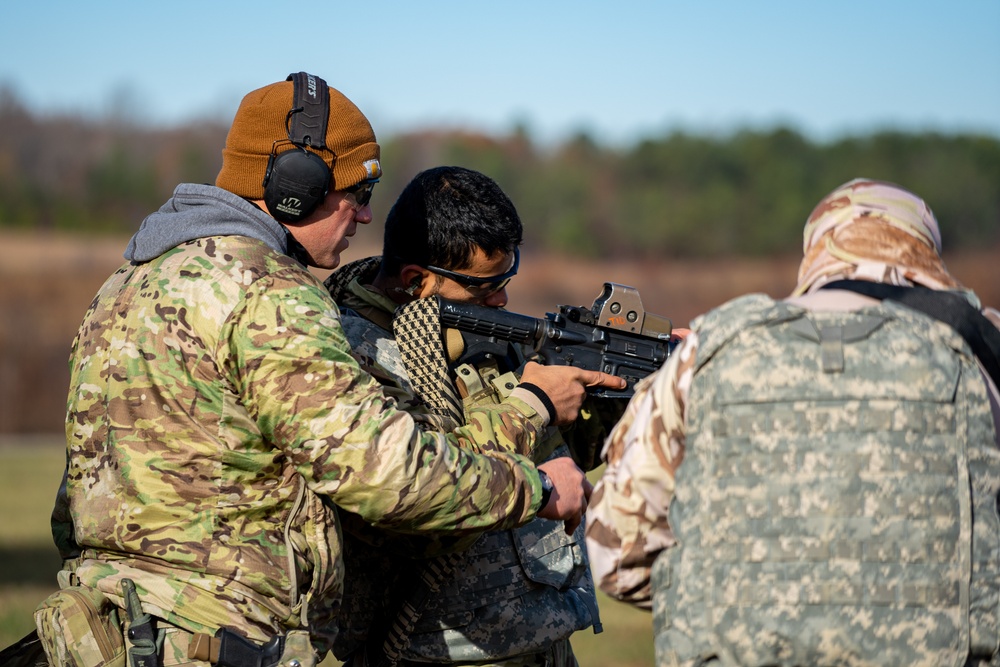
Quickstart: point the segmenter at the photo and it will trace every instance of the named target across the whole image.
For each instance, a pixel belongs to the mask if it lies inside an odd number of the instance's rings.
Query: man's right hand
[[[566,534],[572,534],[581,522],[586,511],[593,488],[581,469],[568,457],[558,457],[541,464],[537,467],[546,473],[553,485],[553,490],[546,505],[538,510],[537,516],[548,519],[565,521]]]
[[[521,382],[534,384],[547,395],[555,408],[556,414],[550,416],[551,422],[560,425],[572,424],[578,416],[580,408],[586,396],[588,387],[604,387],[614,389],[623,389],[626,385],[625,379],[602,372],[561,365],[545,366],[532,361],[525,365],[521,378]]]

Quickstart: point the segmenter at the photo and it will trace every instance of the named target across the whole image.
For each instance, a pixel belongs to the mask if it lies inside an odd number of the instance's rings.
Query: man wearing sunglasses
[[[36,627],[53,664],[118,664],[127,649],[131,665],[275,664],[313,666],[333,642],[331,618],[340,607],[344,576],[338,506],[374,526],[444,535],[464,535],[526,523],[537,515],[578,523],[591,486],[569,458],[538,466],[516,451],[533,449],[548,424],[574,420],[589,383],[621,387],[622,380],[578,369],[573,373],[537,366],[504,404],[477,410],[468,424],[445,431],[421,428],[352,357],[335,301],[309,267],[334,269],[358,226],[372,221],[371,189],[381,174],[379,146],[368,120],[351,101],[318,78],[301,72],[245,95],[229,130],[216,185],[181,184],[167,203],[146,218],[125,251],[126,260],[93,299],[73,344],[66,426],[68,462],[51,523],[64,564],[59,580],[67,590],[50,597],[36,612]],[[126,637],[118,621],[131,620]]]
[[[349,517],[344,521],[347,576],[342,623],[334,653],[352,665],[373,664],[386,640],[378,629],[398,625],[399,610],[413,598],[428,597],[417,609],[417,619],[391,640],[405,642],[404,662],[515,667],[530,665],[577,665],[568,638],[575,631],[600,624],[593,584],[590,577],[582,525],[574,530],[554,521],[536,520],[520,528],[489,533],[473,542],[445,544],[374,532]],[[438,167],[419,173],[405,188],[386,218],[383,255],[348,264],[325,281],[343,311],[345,329],[358,360],[393,391],[404,410],[424,416],[435,407],[413,387],[412,368],[393,333],[407,308],[397,311],[398,306],[433,296],[497,308],[507,305],[506,286],[519,270],[522,224],[512,203],[493,180],[479,172],[458,167]],[[458,393],[465,410],[502,402],[506,387],[517,385],[518,377],[491,363],[458,366]],[[555,429],[531,454],[536,462],[571,453],[582,468],[590,467],[604,432],[594,418],[582,420],[568,446],[564,434]],[[412,589],[438,552],[461,548],[460,556],[453,557],[436,593],[430,595],[418,585],[415,592],[400,596],[398,592]]]

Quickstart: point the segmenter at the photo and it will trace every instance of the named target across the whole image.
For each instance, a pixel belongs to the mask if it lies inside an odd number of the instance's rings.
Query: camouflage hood
[[[194,239],[212,236],[243,236],[261,241],[276,252],[288,254],[287,232],[281,225],[254,204],[227,191],[213,186],[194,184],[181,184],[176,188],[172,197],[157,211],[146,218],[131,239],[124,254],[124,258],[134,263],[143,263],[155,258],[180,244]]]
[[[931,210],[923,200],[899,186],[890,183],[865,179],[855,179],[841,186],[823,198],[811,213],[804,230],[803,257],[794,296],[814,291],[827,282],[844,278],[869,280],[882,283],[907,286],[918,285],[934,289],[963,289],[961,283],[950,274],[940,256],[941,240],[938,224]]]

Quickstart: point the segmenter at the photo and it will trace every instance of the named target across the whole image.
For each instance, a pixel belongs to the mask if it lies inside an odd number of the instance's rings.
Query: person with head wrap
[[[900,187],[889,183],[864,179],[855,179],[841,186],[822,199],[812,212],[805,227],[803,249],[804,257],[800,266],[795,295],[814,291],[834,279],[847,277],[905,286],[918,285],[940,290],[962,290],[973,302],[979,303],[948,271],[941,258],[941,233],[935,216],[922,199]]]
[[[596,582],[609,596],[652,611],[658,665],[996,665],[1000,619],[1000,520],[995,509],[1000,492],[997,385],[986,371],[994,364],[1000,316],[949,273],[941,258],[941,234],[935,217],[923,199],[892,183],[856,178],[822,198],[805,224],[803,260],[792,296],[779,301],[760,294],[737,298],[692,321],[692,330],[662,369],[642,382],[601,452],[607,467],[594,492],[588,514],[587,537]],[[943,317],[906,305],[915,293],[926,303],[949,302],[951,316]]]

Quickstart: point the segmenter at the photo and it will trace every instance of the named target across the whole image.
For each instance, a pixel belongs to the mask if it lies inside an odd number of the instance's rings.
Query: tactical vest
[[[1000,638],[1000,522],[996,511],[1000,477],[994,430],[985,385],[968,346],[952,328],[892,302],[849,312],[811,312],[758,295],[736,299],[695,322],[700,338],[687,416],[687,448],[676,478],[676,495],[668,516],[680,545],[661,554],[653,567],[655,651],[661,665],[965,665],[968,658],[995,656]]]
[[[404,656],[409,660],[433,662],[470,662],[503,659],[522,654],[540,652],[580,630],[599,623],[598,608],[585,545],[583,524],[571,535],[566,535],[563,523],[537,518],[517,529],[484,533],[463,554],[463,560],[421,610]],[[383,329],[349,309],[344,309],[341,320],[354,353],[377,364],[376,377],[392,375],[396,384],[408,388],[406,371],[393,338]],[[415,572],[410,552],[400,550],[374,558],[352,560],[353,570],[349,565],[344,604],[371,603],[365,596],[351,594],[351,588],[377,589],[371,582],[387,582],[387,572]],[[509,383],[496,374],[463,367],[462,382],[473,393],[463,401],[465,409],[500,401]],[[372,610],[348,608],[347,613],[370,618]],[[552,456],[569,455],[566,445],[559,446]],[[352,548],[350,535],[345,535],[346,551]],[[393,551],[392,540],[388,540],[382,549]]]

